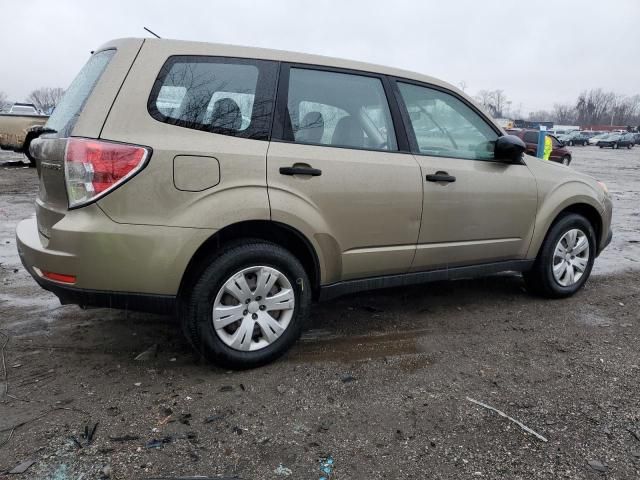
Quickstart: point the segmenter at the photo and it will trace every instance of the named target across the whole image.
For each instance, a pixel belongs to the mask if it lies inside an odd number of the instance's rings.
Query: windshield
[[[105,50],[92,55],[66,91],[61,101],[56,107],[53,113],[45,126],[56,131],[62,136],[68,136],[71,130],[82,110],[95,85],[116,51],[114,50]]]

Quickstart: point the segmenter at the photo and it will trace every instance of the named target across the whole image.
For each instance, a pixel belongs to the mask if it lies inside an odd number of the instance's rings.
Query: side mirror
[[[511,163],[520,163],[522,160],[522,156],[526,149],[526,145],[519,137],[512,135],[505,135],[498,138],[495,145],[494,155],[496,160],[500,160]]]

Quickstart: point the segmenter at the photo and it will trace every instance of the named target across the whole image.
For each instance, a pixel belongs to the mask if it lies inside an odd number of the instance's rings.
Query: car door
[[[493,153],[495,142],[500,134],[477,110],[460,97],[446,90],[406,81],[396,81],[396,92],[402,107],[410,141],[421,166],[424,192],[422,223],[412,270],[419,271],[437,268],[463,266],[524,258],[533,232],[537,205],[537,189],[535,179],[525,164],[514,164],[496,160]]]
[[[321,254],[322,283],[405,272],[410,268],[418,235],[422,205],[422,189],[420,167],[410,152],[396,105],[389,105],[385,78],[378,75],[349,71],[282,64],[278,94],[278,112],[268,153],[267,179],[272,219],[296,228],[315,243]]]

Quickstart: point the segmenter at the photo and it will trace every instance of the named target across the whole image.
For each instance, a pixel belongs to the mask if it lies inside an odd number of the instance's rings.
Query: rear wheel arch
[[[318,297],[321,275],[320,264],[316,250],[308,239],[301,232],[283,223],[266,220],[248,220],[229,225],[219,230],[202,244],[191,258],[183,275],[178,294],[179,298],[194,284],[208,265],[208,260],[227,245],[240,242],[244,239],[251,240],[261,240],[279,245],[287,250],[301,262],[309,278],[314,299]]]

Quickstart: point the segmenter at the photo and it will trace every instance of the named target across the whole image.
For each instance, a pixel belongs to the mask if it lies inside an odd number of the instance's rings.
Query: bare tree
[[[45,113],[50,114],[60,101],[64,93],[62,88],[42,87],[31,92],[28,96],[26,100],[27,101],[34,104],[39,110]]]
[[[528,119],[531,121],[551,121],[554,115],[550,112],[545,110],[537,110],[539,111],[534,111],[529,113]]]
[[[612,110],[617,102],[616,95],[612,92],[606,92],[600,88],[582,92],[579,96],[576,104],[577,118],[578,123],[582,125],[588,125],[608,123],[612,120]]]
[[[9,105],[9,102],[8,102],[6,93],[2,91],[0,91],[0,112],[1,112],[7,109]]]
[[[556,122],[560,124],[570,125],[576,122],[577,113],[575,108],[569,104],[564,103],[562,104],[555,104],[553,110],[552,119]]]
[[[512,103],[507,98],[503,90],[498,89],[496,90],[483,90],[479,91],[476,97],[476,100],[495,117],[502,117],[506,112],[507,107]]]

